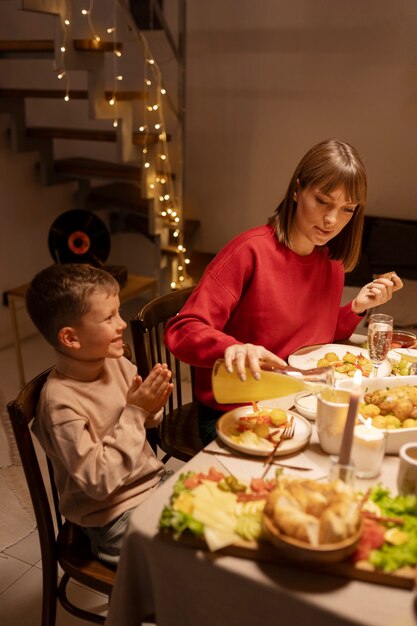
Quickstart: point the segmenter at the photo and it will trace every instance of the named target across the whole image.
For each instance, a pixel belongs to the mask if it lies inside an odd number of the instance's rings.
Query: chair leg
[[[68,598],[66,592],[66,588],[68,583],[70,579],[69,575],[65,573],[61,579],[58,590],[58,595],[61,605],[70,613],[82,619],[95,623],[104,625],[105,621],[105,617],[95,613],[86,610],[76,606]]]
[[[42,626],[55,626],[56,621],[57,601],[57,567],[55,563],[55,567],[43,568],[43,586],[42,609]]]

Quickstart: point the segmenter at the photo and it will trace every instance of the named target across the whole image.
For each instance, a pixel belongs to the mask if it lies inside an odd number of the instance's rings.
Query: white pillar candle
[[[385,433],[380,429],[374,428],[371,424],[371,420],[367,420],[366,423],[355,426],[352,453],[352,459],[355,470],[356,476],[360,478],[371,478],[377,476],[380,472],[383,459],[385,452]]]

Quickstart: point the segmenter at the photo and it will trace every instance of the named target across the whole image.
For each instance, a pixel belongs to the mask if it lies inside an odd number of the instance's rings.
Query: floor
[[[41,601],[42,577],[40,553],[37,530],[0,554],[0,622],[2,626],[36,626],[41,624]],[[53,364],[53,352],[39,335],[35,335],[23,341],[23,353],[26,381]],[[11,346],[0,351],[0,371],[1,389],[7,401],[14,398],[19,390],[14,348]],[[104,614],[106,610],[106,597],[74,583],[71,587],[71,597],[83,603],[85,607],[96,610]],[[81,626],[88,623],[71,615],[60,606],[58,607],[56,626]],[[122,314],[127,321],[137,309],[138,302],[133,301],[122,308]],[[175,460],[170,460],[167,465],[169,469],[178,470],[182,464]],[[126,340],[130,340],[130,333],[127,329]],[[0,448],[0,460],[3,452]]]

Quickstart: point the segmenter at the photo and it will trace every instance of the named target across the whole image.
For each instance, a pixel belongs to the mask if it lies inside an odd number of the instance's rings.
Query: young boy
[[[141,502],[165,475],[164,465],[156,458],[146,438],[146,429],[157,425],[162,418],[162,408],[172,392],[171,373],[165,364],[157,364],[144,381],[137,375],[135,366],[124,357],[122,334],[127,325],[119,314],[119,284],[109,273],[86,264],[65,264],[50,266],[36,275],[29,286],[26,297],[27,310],[37,328],[55,349],[56,363],[44,386],[32,429],[53,464],[62,516],[82,527],[90,539],[93,553],[101,559],[115,566],[118,562],[122,539],[130,511]]]

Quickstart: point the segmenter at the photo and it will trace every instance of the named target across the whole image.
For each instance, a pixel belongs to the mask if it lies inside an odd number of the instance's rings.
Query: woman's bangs
[[[323,182],[323,180],[317,183],[319,187],[324,194],[327,194],[338,188],[344,187],[347,195],[347,201],[350,202],[363,205],[365,204],[366,188],[363,181],[357,176],[355,172],[350,171],[346,170],[334,170]]]

